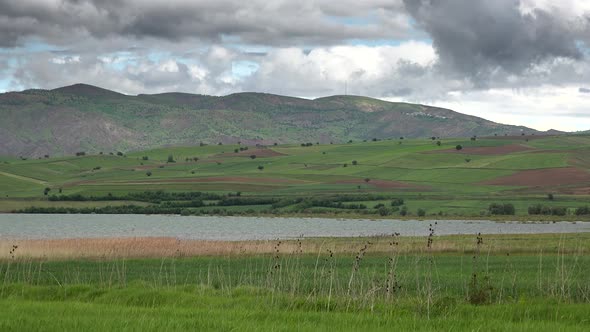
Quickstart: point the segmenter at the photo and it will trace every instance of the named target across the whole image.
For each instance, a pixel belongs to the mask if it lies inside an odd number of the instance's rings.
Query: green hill
[[[496,135],[519,135],[523,131],[535,133],[533,129],[500,124],[445,109],[415,104],[387,102],[371,98],[354,96],[334,96],[311,100],[260,93],[238,93],[221,97],[176,93],[130,96],[88,85],[78,84],[51,90],[30,90],[0,94],[0,155],[35,157],[47,155],[66,155],[81,151],[92,153],[115,151],[132,151],[167,146],[210,144],[234,144],[239,141],[245,144],[259,144],[315,142],[326,143],[403,137],[460,137]]]

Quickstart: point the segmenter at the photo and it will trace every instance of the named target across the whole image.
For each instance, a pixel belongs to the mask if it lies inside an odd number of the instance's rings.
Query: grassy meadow
[[[501,137],[471,139],[398,139],[332,144],[282,145],[263,147],[235,145],[209,145],[189,147],[173,147],[134,152],[106,152],[96,155],[53,157],[31,160],[3,157],[0,161],[0,211],[7,212],[34,207],[94,208],[119,205],[157,205],[163,202],[122,199],[131,193],[150,191],[214,193],[221,196],[239,195],[244,201],[212,208],[219,199],[213,199],[199,206],[183,205],[186,214],[297,214],[399,216],[399,210],[388,205],[395,198],[403,198],[407,216],[436,216],[444,218],[489,217],[489,203],[510,203],[514,205],[516,217],[528,218],[528,208],[536,204],[565,208],[565,215],[551,217],[560,219],[583,218],[583,214],[572,216],[577,208],[587,205],[590,194],[590,136],[559,136],[551,137],[531,136]],[[349,195],[341,206],[317,203],[305,204],[301,199],[329,199],[337,195]],[[86,197],[101,197],[100,201],[49,201],[52,196],[80,195]],[[364,211],[346,206],[364,204]],[[245,200],[252,197],[262,199],[249,204]],[[379,204],[386,206],[380,213]]]
[[[75,250],[68,257],[32,256],[29,247],[35,244],[16,242],[9,254],[0,259],[0,329],[5,330],[236,330],[389,330],[394,329],[427,331],[438,330],[539,331],[585,331],[590,325],[588,314],[590,307],[590,261],[589,234],[486,236],[431,236],[419,238],[405,238],[394,235],[385,237],[346,239],[313,239],[251,243],[225,243],[233,249],[225,252],[223,244],[216,245],[217,251],[196,256],[186,246],[169,244],[174,254],[167,257],[133,258],[114,250],[111,254],[93,258],[84,258]]]

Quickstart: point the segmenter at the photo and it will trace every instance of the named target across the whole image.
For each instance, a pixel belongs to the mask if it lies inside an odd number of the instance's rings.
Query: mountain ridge
[[[35,157],[47,155],[64,155],[82,151],[93,153],[97,152],[126,151],[174,145],[187,145],[228,143],[261,144],[314,142],[327,143],[354,140],[386,139],[404,137],[455,137],[534,134],[544,133],[527,127],[501,124],[478,117],[459,113],[448,109],[419,104],[392,102],[361,96],[339,95],[308,99],[257,92],[243,92],[220,96],[214,96],[175,92],[129,95],[86,84],[80,83],[50,90],[34,89],[0,94],[0,115],[4,120],[0,126],[0,155]]]

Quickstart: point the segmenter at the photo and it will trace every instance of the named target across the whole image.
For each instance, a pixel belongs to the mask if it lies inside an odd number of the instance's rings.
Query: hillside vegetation
[[[133,151],[166,146],[209,144],[235,144],[240,141],[245,144],[297,143],[301,142],[340,143],[376,138],[421,137],[461,137],[501,135],[519,135],[524,131],[529,134],[536,132],[530,128],[504,125],[445,109],[415,104],[393,103],[365,97],[349,96],[335,96],[311,100],[259,93],[239,93],[221,97],[176,93],[130,96],[88,85],[79,84],[52,90],[30,90],[0,94],[0,155],[35,157],[47,155],[66,155],[81,151],[93,153],[116,150]]]
[[[590,194],[590,135],[544,137],[528,136],[464,139],[401,139],[331,144],[306,143],[274,146],[213,145],[162,148],[131,153],[115,152],[34,159],[0,158],[0,211],[14,211],[37,207],[29,212],[236,214],[332,214],[386,216],[468,217],[501,214],[556,218],[580,218],[590,213],[582,208],[587,205]],[[57,207],[71,209],[51,211],[42,210]],[[506,212],[504,204],[512,205]]]

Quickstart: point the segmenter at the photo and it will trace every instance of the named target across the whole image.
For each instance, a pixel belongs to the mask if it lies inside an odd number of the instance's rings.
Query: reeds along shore
[[[0,239],[0,260],[25,258],[32,259],[77,259],[158,258],[169,257],[257,255],[274,254],[277,241],[264,240],[254,241],[215,241],[189,240],[166,237],[135,237],[133,238],[91,238],[69,239],[40,239],[32,240]],[[547,254],[556,253],[590,254],[590,233],[578,233],[576,234],[497,235],[485,235],[486,241],[478,250],[487,254],[516,253],[536,254],[541,251]],[[317,254],[322,251],[329,250],[334,254],[355,254],[359,247],[368,241],[372,244],[366,249],[366,253],[388,253],[391,249],[391,235],[367,238],[327,238],[297,239],[281,241],[281,252],[297,252],[303,254]],[[460,235],[435,237],[436,245],[430,247],[424,246],[425,237],[399,237],[396,243],[396,252],[400,254],[409,253],[469,253],[474,250],[473,243],[475,236]]]

